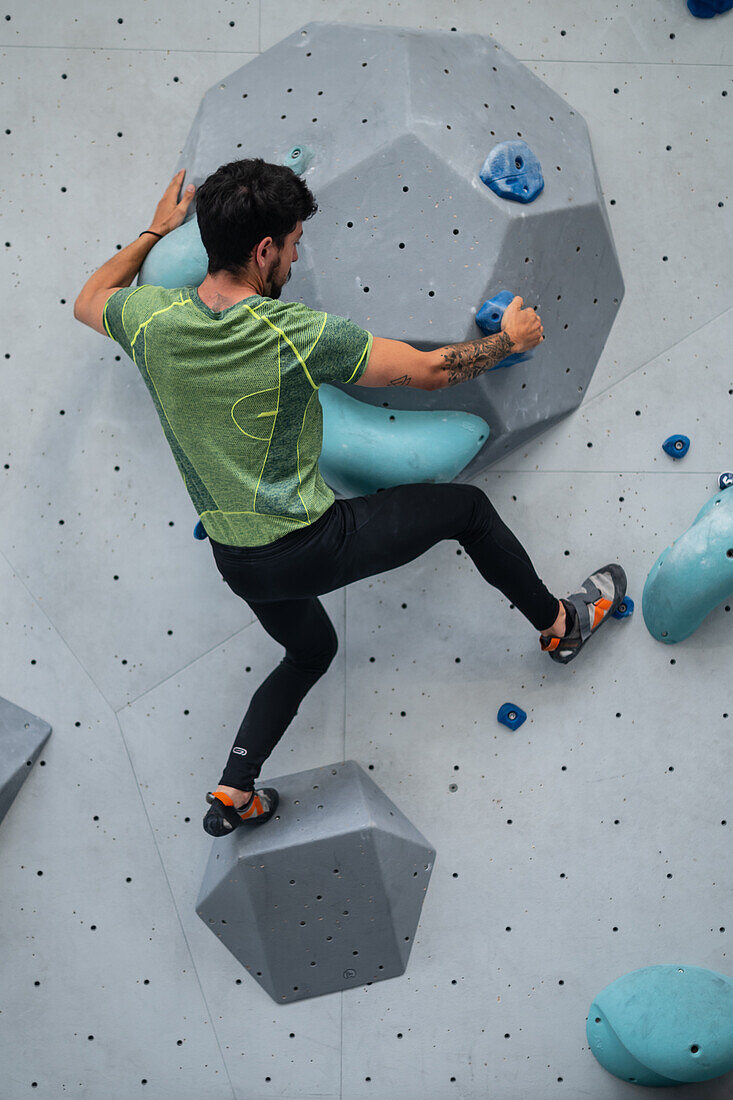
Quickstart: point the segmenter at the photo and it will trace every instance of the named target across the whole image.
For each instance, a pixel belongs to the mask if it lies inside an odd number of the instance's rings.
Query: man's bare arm
[[[455,385],[475,378],[511,354],[531,349],[544,339],[540,318],[532,308],[522,309],[522,299],[517,295],[505,311],[500,332],[475,341],[444,346],[433,351],[423,352],[404,342],[374,337],[370,357],[365,372],[356,384],[363,386],[410,386],[427,390],[433,390]]]
[[[437,350],[434,354],[438,359],[437,365],[441,373],[442,380],[440,386],[452,386],[475,378],[495,366],[512,352],[515,346],[507,332],[503,331],[480,340],[446,346]]]

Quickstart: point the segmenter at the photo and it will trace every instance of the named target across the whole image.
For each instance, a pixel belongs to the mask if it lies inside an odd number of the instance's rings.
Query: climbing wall
[[[733,205],[730,130],[733,95],[733,13],[697,20],[682,0],[499,3],[433,0],[291,0],[180,4],[37,3],[3,10],[4,294],[0,560],[0,695],[54,728],[0,824],[2,1098],[174,1097],[178,1100],[359,1100],[377,1095],[411,1100],[618,1100],[645,1095],[638,1085],[611,1077],[593,1056],[586,1030],[590,1008],[619,977],[650,966],[696,967],[730,976],[733,601],[722,599],[689,637],[670,645],[651,636],[642,618],[642,588],[656,561],[717,493],[719,472],[730,469]],[[575,410],[467,476],[488,494],[553,591],[563,595],[609,560],[624,564],[636,613],[607,625],[573,664],[560,668],[540,653],[535,632],[480,576],[457,542],[440,543],[414,562],[322,598],[339,636],[338,654],[264,767],[263,783],[353,760],[436,852],[403,974],[279,1006],[195,909],[216,848],[200,824],[248,701],[284,652],[220,580],[207,546],[190,537],[196,518],[141,375],[116,344],[71,317],[83,281],[146,229],[176,166],[218,165],[216,111],[189,150],[201,106],[285,42],[292,60],[272,68],[257,110],[268,117],[268,144],[249,149],[252,118],[244,98],[224,156],[287,155],[299,140],[314,150],[307,180],[322,170],[318,155],[342,114],[352,160],[315,191],[320,204],[288,290],[388,336],[411,335],[426,346],[479,333],[473,312],[496,291],[515,288],[541,308],[549,356],[569,342],[559,384],[587,362],[579,331],[593,337],[596,361]],[[541,161],[545,189],[528,205],[500,199],[477,177],[494,142],[524,139]],[[364,85],[380,51],[314,50],[314,22],[368,24],[375,41],[397,41],[406,72]],[[516,384],[517,416],[544,372],[538,348],[532,359],[450,391],[450,409],[467,410]],[[597,266],[576,285],[589,241],[571,230],[592,215],[614,241],[626,292],[592,290]],[[565,175],[589,133],[593,149],[548,257],[533,234],[542,206],[572,194]],[[677,1088],[674,1100],[730,1100],[731,1077]],[[486,99],[468,96],[476,68],[468,40],[486,42]],[[352,391],[348,399],[418,403],[423,393]],[[506,702],[528,715],[514,732],[495,718]],[[674,433],[691,439],[681,460],[661,450]],[[348,904],[323,916],[348,934]],[[281,809],[294,822],[301,812],[290,787]],[[418,195],[424,216],[395,220]],[[326,294],[326,261],[345,274]],[[432,44],[455,40],[449,65]],[[338,897],[315,888],[310,909]],[[397,120],[383,147],[370,135]],[[458,180],[438,211],[428,205]]]

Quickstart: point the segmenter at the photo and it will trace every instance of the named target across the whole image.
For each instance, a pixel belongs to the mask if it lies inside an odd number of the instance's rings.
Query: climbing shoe
[[[211,807],[203,819],[204,830],[211,835],[217,837],[223,836],[240,826],[262,824],[271,819],[277,809],[279,798],[277,790],[273,788],[264,788],[251,793],[248,801],[239,808],[235,808],[231,796],[219,790],[206,793],[206,800]]]
[[[572,594],[562,601],[566,611],[566,632],[562,639],[540,634],[541,650],[548,652],[552,660],[566,664],[574,658],[591,635],[612,616],[622,602],[626,593],[627,579],[623,568],[617,564],[609,564],[592,574],[584,581],[582,590]]]

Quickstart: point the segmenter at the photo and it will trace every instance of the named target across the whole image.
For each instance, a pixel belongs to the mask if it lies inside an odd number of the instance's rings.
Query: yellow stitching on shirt
[[[267,318],[256,313],[251,306],[244,307],[256,318],[265,322],[285,340],[292,350],[303,369],[308,379],[314,390],[319,388],[314,382],[307,368],[303,359],[297,349],[288,338],[284,332],[275,325]]]
[[[278,382],[277,405],[267,448],[255,491],[253,498],[253,507],[256,513],[256,500],[262,478],[266,465],[270,447],[276,424],[280,405],[281,383],[281,367],[280,342],[278,339]]]
[[[160,314],[165,313],[179,304],[185,304],[181,301],[174,301],[168,306],[157,310],[144,321],[140,325],[137,330],[134,337],[131,342],[131,348],[133,347],[141,330],[149,324],[151,320]],[[123,307],[123,314],[124,312],[124,305]]]
[[[307,360],[317,345],[325,329],[326,324],[328,316],[328,314],[324,312],[324,318],[322,326],[320,331],[310,350],[305,358]]]
[[[348,381],[349,383],[357,372],[365,356],[370,345],[369,338],[368,340],[363,353],[354,371]]]
[[[308,359],[317,345],[321,338],[325,329],[328,313],[324,314],[324,319],[322,327],[313,345],[305,358]],[[358,370],[369,346],[369,338],[368,340],[363,353],[347,383],[350,382]]]
[[[251,393],[238,398],[230,410],[230,414],[235,425],[239,431],[251,438],[260,441],[267,441],[269,437],[260,437],[248,432],[239,424],[234,415],[234,411],[241,402],[245,401],[254,396],[275,390],[277,387],[268,387],[259,391],[254,391]],[[257,419],[269,416],[276,416],[278,409],[272,411],[257,413]]]
[[[137,287],[133,292],[127,296],[123,304],[120,321],[125,337],[127,337],[127,334],[124,329],[124,324],[122,320],[122,316],[124,313],[124,309],[130,299],[147,284],[143,284]],[[107,299],[103,311],[103,322],[109,334],[110,338],[115,339],[115,338],[112,334],[106,319],[107,310],[112,297],[116,295],[110,295]],[[115,291],[115,294],[119,293],[123,288],[119,288],[119,290]]]

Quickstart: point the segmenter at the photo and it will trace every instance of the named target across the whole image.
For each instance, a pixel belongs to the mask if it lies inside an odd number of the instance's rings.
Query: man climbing
[[[567,598],[555,598],[542,583],[524,549],[477,485],[413,482],[338,502],[318,471],[323,432],[318,387],[328,381],[375,387],[402,386],[433,390],[473,379],[510,354],[530,350],[544,339],[540,317],[517,296],[506,309],[499,334],[423,353],[402,341],[377,338],[347,319],[278,300],[296,261],[304,223],[319,209],[306,183],[289,169],[257,158],[224,164],[197,189],[196,212],[209,272],[199,287],[130,286],[153,242],[183,222],[194,191],[176,201],[184,173],[177,173],[161,201],[149,230],[91,277],[75,303],[75,317],[118,341],[143,375],[182,476],[208,536],[217,568],[231,590],[246,602],[269,635],[285,648],[285,657],[253,694],[216,790],[208,794],[204,830],[217,837],[240,825],[267,822],[277,810],[278,794],[272,787],[255,790],[255,780],[307,693],[328,668],[337,650],[337,634],[318,597],[363,578],[402,566],[444,539],[457,539],[484,578],[516,606],[540,634],[540,647],[554,660],[566,664],[618,607],[626,592],[626,574],[617,563],[601,567]]]

